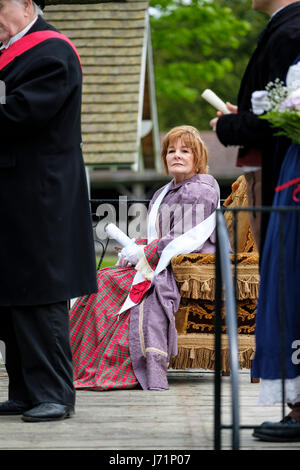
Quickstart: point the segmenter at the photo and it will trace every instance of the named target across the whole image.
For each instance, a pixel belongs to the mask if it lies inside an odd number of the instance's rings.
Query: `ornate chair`
[[[178,355],[170,360],[169,368],[176,369],[196,368],[214,370],[214,321],[215,255],[191,253],[177,256],[172,259],[172,267],[181,296],[181,303],[175,319],[178,333]],[[257,249],[251,231],[247,212],[239,212],[237,216],[237,306],[239,355],[240,367],[250,369],[255,348],[254,337],[255,319],[259,282],[259,262]],[[244,207],[248,205],[246,190],[246,184],[244,176],[240,176],[232,185],[232,192],[223,205],[229,207]],[[222,330],[222,370],[225,375],[229,373],[229,354],[225,323],[223,321]],[[225,218],[232,247],[234,246],[233,239],[233,215],[232,211],[225,211]],[[233,261],[235,256],[231,255]]]

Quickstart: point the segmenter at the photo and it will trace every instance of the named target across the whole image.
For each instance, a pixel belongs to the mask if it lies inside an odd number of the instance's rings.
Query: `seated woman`
[[[134,388],[139,385],[145,390],[168,390],[167,369],[170,357],[177,354],[177,335],[174,316],[179,307],[180,297],[170,264],[171,257],[181,253],[198,252],[209,253],[215,251],[215,213],[219,200],[219,188],[213,177],[207,173],[207,150],[198,131],[190,126],[180,126],[173,129],[165,136],[162,146],[162,159],[166,172],[173,177],[172,181],[156,192],[150,203],[148,217],[148,240],[138,240],[122,249],[118,265],[98,270],[98,293],[78,299],[71,310],[71,341],[74,365],[74,384],[77,389],[105,390]]]

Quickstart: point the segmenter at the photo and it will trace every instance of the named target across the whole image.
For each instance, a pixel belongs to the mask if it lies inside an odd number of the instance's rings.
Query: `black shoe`
[[[22,420],[28,422],[54,421],[69,418],[74,414],[74,407],[72,406],[65,405],[54,403],[42,403],[23,413]]]
[[[287,416],[279,422],[266,422],[262,423],[259,427],[255,427],[253,432],[253,436],[264,441],[275,442],[300,442],[300,422],[289,416]]]
[[[0,403],[0,415],[19,415],[32,408],[32,405],[25,402],[14,400],[7,400],[7,401]]]

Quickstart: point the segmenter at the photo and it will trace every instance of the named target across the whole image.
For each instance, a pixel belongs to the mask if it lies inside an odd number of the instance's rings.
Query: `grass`
[[[101,268],[113,266],[117,263],[118,257],[113,255],[107,255],[109,256],[105,256],[102,262],[101,267]],[[97,267],[100,259],[100,258],[101,257],[97,257],[96,261],[96,265]]]

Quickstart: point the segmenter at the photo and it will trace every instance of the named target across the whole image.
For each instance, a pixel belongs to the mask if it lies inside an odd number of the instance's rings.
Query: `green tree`
[[[151,17],[158,108],[161,131],[185,122],[194,125],[200,129],[208,129],[209,119],[215,115],[215,110],[201,98],[202,91],[206,88],[211,88],[224,99],[235,102],[240,80],[248,59],[255,45],[255,39],[257,31],[265,19],[260,16],[254,16],[249,0],[151,0],[151,6],[155,8],[156,14]]]

